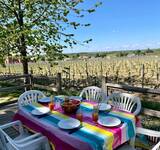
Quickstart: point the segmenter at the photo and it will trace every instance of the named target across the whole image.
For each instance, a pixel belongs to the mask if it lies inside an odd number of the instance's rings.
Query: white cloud
[[[114,33],[118,33],[120,31],[117,29],[113,29],[112,32]]]

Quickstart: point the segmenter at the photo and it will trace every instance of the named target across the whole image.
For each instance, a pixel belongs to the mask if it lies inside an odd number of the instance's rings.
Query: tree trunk
[[[28,60],[26,58],[22,58],[23,71],[23,74],[28,74]]]
[[[23,74],[28,74],[28,65],[27,50],[26,49],[25,38],[23,34],[22,35],[20,38],[21,43],[20,41],[21,45],[19,48],[21,49],[19,49],[21,53],[21,57],[23,68]],[[27,76],[24,81],[24,84],[28,84],[29,83],[29,79]],[[28,90],[27,88],[26,90]]]
[[[19,39],[19,50],[21,54],[21,59],[23,66],[23,74],[28,74],[28,64],[27,53],[26,46],[25,35],[22,33]],[[21,32],[22,31],[24,30],[23,13],[24,13],[22,9],[22,3],[24,3],[20,0],[18,0],[18,13],[17,20],[19,24]]]
[[[26,48],[24,35],[22,35],[20,41],[21,39],[21,45],[20,50],[22,58],[23,72],[23,74],[28,74],[28,64],[27,53]]]
[[[28,70],[28,62],[27,53],[25,39],[25,37],[22,33],[22,36],[20,38],[20,45],[19,50],[21,54],[21,59],[23,67],[23,74],[28,74],[29,73]],[[25,84],[28,84],[29,83],[29,79],[27,76],[26,79],[24,81]]]

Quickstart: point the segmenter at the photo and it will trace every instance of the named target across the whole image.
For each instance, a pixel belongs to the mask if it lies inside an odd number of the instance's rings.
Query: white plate
[[[71,129],[78,128],[80,125],[80,121],[76,119],[70,118],[68,119],[67,119],[59,121],[58,126],[62,129]]]
[[[102,111],[110,110],[111,109],[111,105],[109,104],[103,103],[99,103],[99,110]]]
[[[103,126],[109,127],[113,127],[117,126],[121,124],[121,120],[119,118],[107,116],[108,117],[101,117],[98,119],[98,123]]]
[[[50,109],[46,107],[40,107],[42,108],[37,108],[31,111],[32,114],[35,115],[39,115],[37,116],[42,115],[49,113],[50,111]]]
[[[43,103],[49,103],[51,101],[50,98],[51,97],[46,97],[39,99],[38,102]]]

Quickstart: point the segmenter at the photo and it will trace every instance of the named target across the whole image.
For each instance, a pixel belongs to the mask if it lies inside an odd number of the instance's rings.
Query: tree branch
[[[11,10],[11,12],[13,12],[18,21],[19,19],[18,15],[16,11],[11,9],[11,7],[7,5],[4,1],[0,1],[0,3],[4,6],[6,7],[4,8]]]
[[[40,15],[34,20],[31,22],[33,23],[37,22],[44,14],[48,9],[50,7],[50,3],[44,10],[41,14],[42,15]]]

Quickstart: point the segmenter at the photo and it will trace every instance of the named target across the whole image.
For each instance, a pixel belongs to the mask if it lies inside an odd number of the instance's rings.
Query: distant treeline
[[[147,48],[149,49],[139,50],[141,49],[135,50],[127,50],[123,51],[125,50],[115,51],[107,51],[101,52],[103,51],[97,52],[88,52],[76,53],[66,54],[66,57],[71,58],[84,58],[85,56],[89,58],[94,57],[96,58],[99,57],[103,58],[108,56],[109,57],[117,57],[132,56],[136,56],[151,55],[160,55],[160,48],[158,49],[153,49]]]

